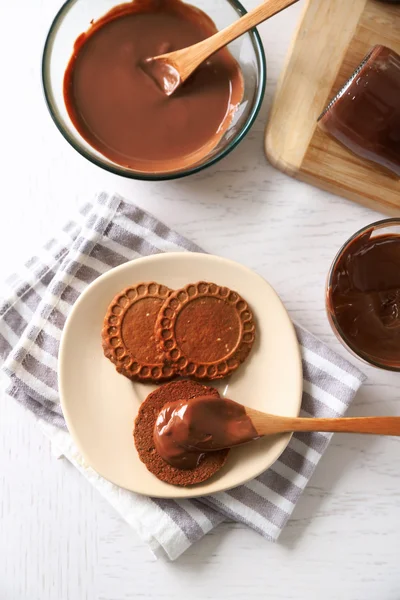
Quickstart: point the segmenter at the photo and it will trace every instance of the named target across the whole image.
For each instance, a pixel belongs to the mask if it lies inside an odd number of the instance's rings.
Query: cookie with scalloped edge
[[[166,381],[175,376],[177,370],[172,366],[166,364],[155,337],[155,325],[160,309],[171,292],[169,288],[155,282],[141,282],[125,289],[115,296],[108,308],[104,321],[102,332],[102,343],[105,356],[112,361],[118,372],[131,379],[142,382],[155,383]]]
[[[165,301],[161,308],[156,321],[156,335],[160,349],[165,355],[167,363],[181,375],[203,380],[212,380],[224,378],[232,373],[246,360],[254,344],[256,328],[252,312],[247,302],[237,292],[210,282],[201,281],[197,283],[192,283],[179,290],[172,292]]]
[[[158,415],[166,403],[176,400],[188,400],[205,395],[219,398],[219,392],[214,388],[205,386],[198,382],[187,380],[179,380],[161,386],[151,393],[147,397],[141,405],[136,419],[133,433],[135,445],[140,459],[146,466],[148,470],[161,480],[177,486],[188,486],[200,483],[210,478],[224,466],[230,449],[209,452],[205,453],[198,464],[194,469],[179,469],[166,462],[157,452],[153,437],[154,428]]]

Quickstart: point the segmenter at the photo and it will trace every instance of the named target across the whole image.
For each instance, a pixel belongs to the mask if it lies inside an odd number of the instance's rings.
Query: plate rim
[[[111,480],[99,470],[93,466],[80,442],[80,437],[76,432],[64,396],[65,360],[68,335],[74,316],[84,302],[87,295],[104,281],[113,277],[116,272],[127,270],[134,263],[144,264],[148,262],[171,260],[171,256],[178,260],[198,260],[208,260],[213,262],[217,261],[223,264],[228,264],[256,277],[268,286],[280,303],[284,310],[291,328],[297,352],[297,377],[299,381],[299,391],[295,417],[299,415],[301,407],[303,388],[303,374],[301,352],[294,325],[283,302],[271,284],[254,270],[234,260],[209,253],[182,251],[172,251],[134,258],[103,273],[88,285],[73,305],[65,323],[61,336],[58,360],[58,382],[60,403],[68,431],[86,464],[107,481],[122,488],[144,496],[163,499],[186,499],[203,497],[230,490],[245,484],[254,479],[267,470],[276,462],[290,443],[293,433],[282,434],[282,438],[268,465],[235,485],[223,486],[218,490],[201,493],[200,484],[184,488],[186,495],[174,495],[174,490],[177,486],[170,485],[171,490],[170,494],[153,493],[149,494],[143,491],[124,486]],[[178,488],[181,492],[183,488]]]

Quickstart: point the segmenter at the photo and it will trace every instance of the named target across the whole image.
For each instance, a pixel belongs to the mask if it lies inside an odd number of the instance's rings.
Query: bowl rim
[[[344,333],[339,324],[330,302],[330,296],[332,285],[333,274],[338,263],[343,254],[354,240],[367,231],[371,231],[371,235],[374,231],[393,226],[400,226],[400,217],[392,217],[378,220],[366,225],[358,230],[347,239],[342,245],[336,254],[330,266],[327,277],[325,292],[325,305],[327,317],[331,327],[337,338],[342,344],[352,355],[361,360],[366,364],[383,370],[395,372],[400,372],[400,366],[396,366],[383,363],[376,359],[365,353],[353,344]]]
[[[228,144],[225,148],[216,155],[203,163],[188,168],[178,172],[152,174],[139,172],[125,168],[116,164],[107,164],[101,159],[91,155],[89,151],[82,147],[62,124],[53,105],[48,80],[46,73],[52,46],[53,36],[63,16],[77,0],[65,0],[53,19],[46,37],[42,54],[41,69],[41,79],[43,92],[47,108],[54,123],[66,141],[82,156],[95,165],[111,173],[131,179],[147,181],[162,181],[178,179],[197,173],[213,165],[233,151],[240,142],[246,135],[254,123],[260,110],[265,93],[267,74],[267,67],[265,53],[260,34],[256,28],[251,29],[248,33],[251,39],[258,64],[259,81],[256,98],[252,109],[246,122],[243,127]],[[236,11],[240,17],[248,12],[239,0],[226,0]]]

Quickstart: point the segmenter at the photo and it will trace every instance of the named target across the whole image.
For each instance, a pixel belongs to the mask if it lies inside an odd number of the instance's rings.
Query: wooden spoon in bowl
[[[142,67],[156,82],[161,89],[169,96],[195,71],[199,65],[220,49],[265,20],[280,12],[299,0],[265,0],[263,3],[224,29],[200,42],[189,47],[148,59],[143,63]]]

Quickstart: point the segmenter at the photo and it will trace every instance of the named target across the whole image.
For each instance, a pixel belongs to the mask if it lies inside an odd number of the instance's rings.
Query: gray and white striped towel
[[[57,386],[57,360],[60,337],[67,316],[73,304],[89,283],[107,270],[135,257],[169,251],[202,251],[196,246],[172,231],[153,217],[119,197],[102,194],[93,203],[85,206],[76,221],[68,223],[57,239],[52,240],[26,264],[19,274],[10,278],[5,298],[0,307],[0,357],[3,362],[2,369],[8,380],[7,393],[35,414],[59,454],[67,457],[135,529],[156,555],[165,555],[174,560],[187,548],[227,517],[247,524],[269,540],[277,539],[330,440],[330,435],[319,433],[296,434],[278,461],[258,478],[233,490],[194,500],[173,501],[147,498],[119,488],[100,477],[83,461],[67,432],[59,402]],[[330,417],[343,415],[364,379],[363,374],[303,329],[296,326],[303,357],[304,383],[302,413],[307,416]]]

